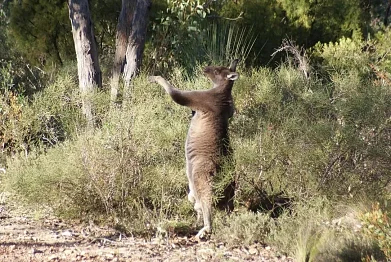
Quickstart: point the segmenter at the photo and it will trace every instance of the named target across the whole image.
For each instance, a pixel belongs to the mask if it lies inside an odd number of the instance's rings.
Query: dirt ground
[[[53,261],[167,261],[173,262],[178,261],[184,262],[189,261],[293,261],[292,259],[277,253],[270,247],[259,244],[248,246],[227,247],[224,243],[217,243],[212,239],[208,241],[199,243],[187,237],[159,238],[145,239],[123,235],[110,228],[91,225],[84,225],[67,223],[49,214],[43,215],[27,208],[23,208],[16,204],[9,195],[3,192],[0,196],[0,262]]]

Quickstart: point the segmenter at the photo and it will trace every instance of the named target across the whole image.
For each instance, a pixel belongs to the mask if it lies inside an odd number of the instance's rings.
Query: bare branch
[[[300,69],[308,80],[309,76],[310,66],[309,67],[308,57],[304,48],[296,46],[294,41],[288,39],[284,39],[279,49],[278,49],[270,56],[274,56],[273,57],[278,53],[284,51],[287,53],[291,53],[293,56],[297,64],[299,71]]]

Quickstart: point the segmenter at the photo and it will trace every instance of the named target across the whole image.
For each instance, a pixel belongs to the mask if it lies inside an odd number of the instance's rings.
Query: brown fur
[[[237,60],[234,60],[229,68],[224,67],[210,66],[204,68],[204,74],[213,82],[213,86],[210,90],[194,91],[182,91],[175,88],[170,83],[160,76],[154,76],[150,77],[150,82],[155,82],[162,86],[175,102],[181,105],[191,108],[195,113],[191,121],[187,137],[185,149],[186,151],[187,175],[189,182],[189,190],[188,199],[193,203],[198,215],[198,220],[203,219],[204,226],[197,235],[198,238],[203,238],[205,233],[210,233],[212,229],[212,177],[218,173],[221,166],[223,157],[229,155],[231,151],[228,133],[228,119],[234,114],[234,105],[231,93],[234,81],[240,76],[235,72],[236,68]]]

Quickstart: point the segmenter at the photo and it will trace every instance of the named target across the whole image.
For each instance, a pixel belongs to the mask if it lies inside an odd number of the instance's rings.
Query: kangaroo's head
[[[224,86],[228,85],[232,86],[233,82],[239,78],[239,74],[236,71],[236,66],[238,62],[238,59],[235,59],[231,64],[229,68],[228,67],[210,66],[205,67],[203,71],[205,75],[206,76],[213,82],[215,86]]]

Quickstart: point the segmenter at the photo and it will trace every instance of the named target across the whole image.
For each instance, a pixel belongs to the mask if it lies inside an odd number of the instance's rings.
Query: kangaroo
[[[197,222],[201,222],[201,216],[203,219],[203,227],[196,236],[199,240],[212,232],[212,179],[219,171],[224,157],[229,155],[231,152],[228,133],[228,119],[232,117],[234,112],[234,105],[231,93],[234,81],[238,79],[239,75],[236,71],[238,60],[234,60],[229,67],[208,66],[203,69],[204,75],[208,77],[213,83],[213,87],[209,90],[191,91],[181,91],[173,86],[161,76],[150,76],[148,81],[160,84],[176,103],[188,107],[192,110],[193,115],[188,132],[185,147],[186,169],[187,176],[189,183],[189,189],[188,200],[194,204],[194,208],[197,213]]]

